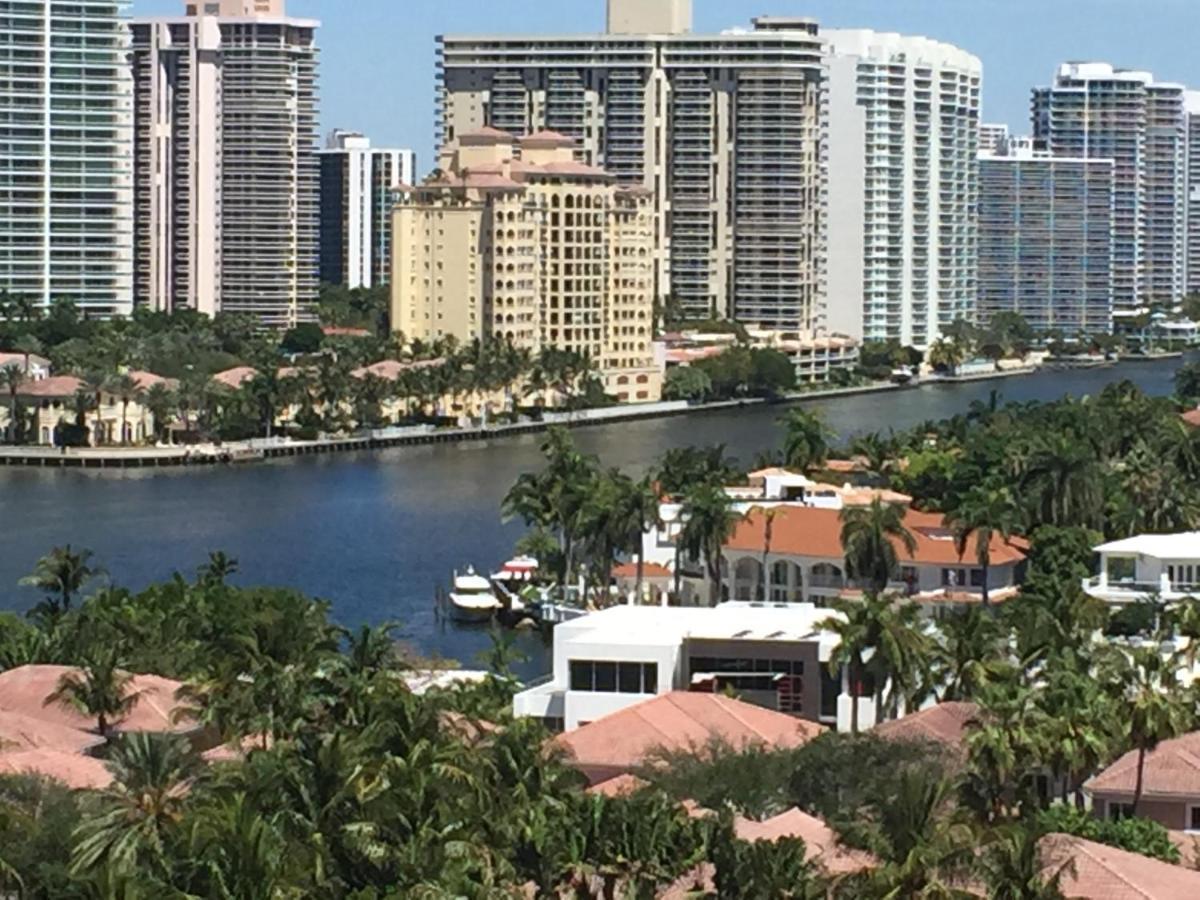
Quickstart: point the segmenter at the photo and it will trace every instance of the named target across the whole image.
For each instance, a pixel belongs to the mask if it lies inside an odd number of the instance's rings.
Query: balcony
[[[1171,581],[1168,575],[1163,574],[1158,581],[1140,581],[1132,579],[1111,579],[1106,573],[1083,580],[1083,590],[1092,597],[1114,604],[1125,604],[1141,602],[1156,598],[1162,601],[1172,602],[1191,597],[1200,598],[1200,583]]]

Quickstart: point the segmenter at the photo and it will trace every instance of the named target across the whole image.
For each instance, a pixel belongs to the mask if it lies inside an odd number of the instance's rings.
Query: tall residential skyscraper
[[[825,30],[830,49],[826,103],[828,189],[828,323],[831,330],[870,340],[893,340],[923,348],[936,341],[946,325],[975,315],[977,164],[982,66],[978,58],[957,47],[925,38],[858,30]]]
[[[429,341],[451,335],[463,342],[486,337],[504,339],[530,352],[552,347],[587,354],[596,362],[608,392],[623,402],[656,401],[661,393],[661,373],[652,351],[654,243],[651,196],[643,188],[620,186],[605,170],[574,160],[574,140],[555,132],[540,132],[520,139],[491,128],[459,133],[438,172],[418,186],[405,188],[394,212],[394,279],[392,285],[392,328],[409,338]]]
[[[1058,331],[1070,339],[1081,333],[1092,334],[1108,333],[1112,328],[1113,164],[1111,160],[1056,157],[1026,149],[1007,155],[985,155],[980,157],[978,322],[986,326],[998,312],[1020,313],[1034,329],[1044,333]]]
[[[0,3],[0,122],[4,130],[0,146],[0,290],[28,297],[45,306],[59,298],[71,300],[89,315],[128,314],[132,303],[132,88],[126,65],[128,46],[125,0],[25,0]]]
[[[702,36],[689,34],[688,4],[679,0],[609,0],[610,33],[567,36],[443,36],[438,39],[438,109],[441,143],[451,146],[458,136],[488,125],[520,136],[549,128],[577,140],[582,160],[652,192],[656,245],[656,296],[675,300],[688,314],[730,316],[751,324],[812,331],[822,326],[823,256],[821,201],[824,181],[820,157],[820,103],[824,52],[816,24],[804,19],[757,19],[753,30]],[[626,33],[628,27],[656,29],[649,33]]]
[[[267,326],[286,327],[311,318],[318,287],[317,51],[315,41],[316,21],[285,17],[284,0],[223,0],[186,3],[186,16],[133,21],[133,65],[135,89],[136,255],[135,300],[153,309],[193,308],[209,314],[220,311],[251,314]]]
[[[320,278],[323,283],[358,288],[386,285],[390,278],[391,252],[391,210],[399,187],[414,183],[415,155],[412,150],[372,148],[368,138],[358,132],[334,130],[320,154]]]
[[[1148,302],[1173,302],[1183,290],[1184,143],[1183,87],[1156,82],[1150,73],[1118,69],[1106,63],[1069,63],[1061,65],[1051,86],[1034,88],[1032,104],[1034,135],[1037,145],[1057,156],[1109,159],[1114,160],[1114,313],[1131,313]]]
[[[986,153],[1003,154],[1006,150],[1010,135],[1008,124],[981,123],[979,127],[979,152]]]
[[[1187,159],[1186,166],[1187,194],[1185,238],[1185,273],[1184,294],[1200,294],[1200,91],[1185,92],[1185,111],[1187,131]]]

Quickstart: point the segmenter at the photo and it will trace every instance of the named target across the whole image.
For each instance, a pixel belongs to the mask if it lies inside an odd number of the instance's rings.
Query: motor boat
[[[485,623],[490,621],[504,606],[496,596],[491,583],[488,579],[477,574],[472,567],[468,567],[464,574],[455,573],[452,590],[448,596],[450,616],[456,621],[463,623]]]
[[[524,597],[525,591],[536,579],[539,569],[539,563],[537,559],[527,556],[519,556],[505,563],[500,570],[492,574],[491,583],[502,603],[512,613],[519,614],[524,612],[526,604]]]

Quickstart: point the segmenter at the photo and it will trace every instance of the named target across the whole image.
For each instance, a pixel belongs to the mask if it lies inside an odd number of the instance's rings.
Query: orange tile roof
[[[445,365],[445,359],[437,359],[416,361],[412,362],[402,362],[395,360],[383,360],[352,371],[351,376],[357,378],[364,378],[369,374],[391,381],[397,380],[402,373],[407,371],[439,367]]]
[[[670,578],[673,574],[669,568],[657,563],[643,563],[643,578]],[[615,566],[612,572],[612,578],[637,579],[637,563],[624,563]]]
[[[71,789],[82,790],[107,788],[114,778],[102,761],[95,758],[56,750],[36,749],[16,752],[0,752],[0,774],[15,775],[35,775],[61,782]]]
[[[80,754],[105,743],[105,738],[81,729],[52,722],[10,710],[0,709],[0,752],[9,752],[40,749],[47,749]]]
[[[735,817],[734,826],[737,837],[746,841],[767,841],[772,842],[791,837],[800,838],[805,843],[805,859],[820,866],[831,874],[842,874],[861,871],[878,865],[878,861],[868,853],[841,845],[835,832],[823,821],[795,807],[775,817],[761,822]]]
[[[1200,731],[1196,731],[1163,742],[1145,756],[1143,793],[1148,797],[1189,798],[1200,798]],[[1133,795],[1135,789],[1139,756],[1136,750],[1125,754],[1086,783],[1084,788],[1093,794]]]
[[[929,740],[945,745],[953,749],[962,749],[968,723],[978,715],[979,709],[976,704],[967,702],[944,702],[898,719],[882,723],[874,728],[872,733],[887,739],[898,740]]]
[[[473,145],[501,143],[514,143],[516,139],[512,134],[489,126],[485,126],[478,129],[462,133],[458,136],[458,140],[461,145]]]
[[[839,510],[789,506],[781,508],[772,521],[771,552],[777,554],[839,559],[844,557],[840,536],[842,524]],[[905,524],[916,540],[916,553],[910,555],[905,547],[897,540],[893,540],[901,562],[955,565],[974,559],[973,545],[969,544],[967,554],[960,559],[954,540],[950,537],[942,515],[909,509],[905,514]],[[767,521],[761,509],[754,509],[740,523],[725,548],[760,553],[766,544],[765,530]],[[1013,564],[1025,559],[1024,549],[1028,544],[1019,537],[1006,542],[996,534],[991,540],[991,561],[993,565]]]
[[[135,382],[139,390],[146,391],[155,385],[161,384],[170,388],[174,388],[178,386],[178,381],[174,379],[169,379],[158,375],[152,372],[140,370],[135,370],[128,372],[129,377]]]
[[[595,784],[587,789],[585,793],[610,797],[628,796],[646,787],[650,784],[639,777],[626,773]]]
[[[1200,408],[1199,408],[1185,412],[1181,416],[1182,420],[1187,424],[1191,426],[1200,428]]]
[[[1051,834],[1043,838],[1039,845],[1043,868],[1051,872],[1062,871],[1061,889],[1065,897],[1083,900],[1194,900],[1200,896],[1200,872],[1080,838],[1063,834]]]
[[[326,336],[367,337],[371,336],[371,330],[364,328],[340,326],[322,326],[322,333]]]
[[[573,147],[577,144],[574,139],[559,132],[551,130],[542,130],[520,138],[519,142],[523,146],[566,147]]]
[[[246,382],[256,377],[258,373],[256,369],[248,366],[238,366],[213,375],[211,380],[235,390],[239,388]]]
[[[84,386],[84,382],[75,376],[65,375],[59,375],[40,380],[24,382],[18,389],[18,395],[22,397],[41,398],[57,398],[72,397]]]
[[[0,710],[15,712],[53,725],[91,732],[97,726],[95,720],[73,708],[47,701],[56,690],[63,675],[76,670],[70,667],[49,665],[27,665],[0,673]],[[122,731],[171,732],[179,733],[193,730],[195,724],[188,721],[172,721],[172,713],[181,706],[175,698],[183,683],[153,675],[134,675],[130,687],[131,691],[138,694],[138,699],[129,716],[113,726]]]
[[[594,784],[638,767],[657,749],[676,751],[702,748],[712,740],[718,739],[737,747],[760,743],[774,747],[793,747],[807,742],[825,730],[820,725],[717,694],[674,692],[664,694],[606,716],[558,737],[555,741]]]

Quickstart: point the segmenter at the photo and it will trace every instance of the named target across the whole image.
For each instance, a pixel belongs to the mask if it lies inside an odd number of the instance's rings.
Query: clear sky
[[[1181,82],[1200,89],[1200,0],[694,0],[696,32],[711,32],[748,24],[753,15],[809,15],[829,27],[862,27],[924,35],[956,44],[980,57],[984,64],[983,119],[1008,123],[1015,131],[1028,132],[1029,89],[1048,82],[1059,61],[1089,59],[1104,60],[1125,68],[1150,69],[1160,80]],[[341,127],[365,131],[377,146],[406,146],[417,150],[419,171],[428,170],[432,155],[434,76],[434,36],[440,33],[565,33],[599,31],[604,27],[605,0],[288,0],[288,14],[320,18],[322,129]],[[182,10],[185,0],[133,0],[134,15],[173,14]]]

